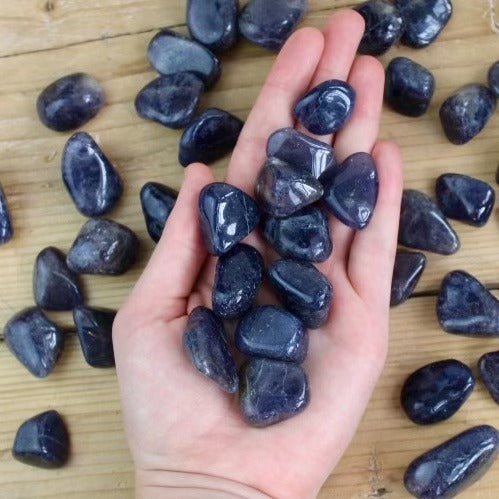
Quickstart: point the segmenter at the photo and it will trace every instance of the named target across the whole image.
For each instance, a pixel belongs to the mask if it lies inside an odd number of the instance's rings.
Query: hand
[[[253,428],[243,421],[236,399],[221,391],[213,382],[201,376],[188,361],[181,344],[188,313],[199,304],[210,308],[215,259],[206,255],[198,223],[198,197],[201,189],[215,179],[209,168],[199,164],[188,166],[176,206],[150,262],[114,323],[114,344],[126,434],[136,467],[137,492],[140,497],[268,497],[303,498],[315,496],[351,441],[383,366],[387,350],[390,286],[396,245],[402,186],[401,159],[395,144],[377,141],[383,94],[384,72],[380,63],[372,57],[355,55],[364,27],[363,19],[354,11],[341,11],[331,18],[324,32],[307,27],[296,32],[282,49],[251,112],[232,157],[225,180],[252,194],[255,178],[265,158],[266,140],[274,130],[294,125],[292,106],[308,89],[327,79],[347,79],[357,92],[356,110],[345,128],[334,137],[320,137],[333,144],[340,160],[357,151],[371,152],[377,164],[380,183],[379,201],[369,227],[357,233],[332,218],[331,225],[334,249],[331,259],[318,267],[329,277],[335,290],[330,318],[323,328],[310,332],[309,354],[304,366],[309,376],[311,402],[308,408],[295,418],[264,429]],[[255,233],[249,241],[263,251],[263,243]]]

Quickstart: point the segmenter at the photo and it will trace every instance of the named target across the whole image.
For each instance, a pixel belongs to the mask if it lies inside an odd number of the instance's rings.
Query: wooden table
[[[122,278],[86,277],[84,281],[89,305],[119,307],[144,265],[153,247],[145,231],[138,195],[143,182],[155,180],[179,187],[183,173],[176,160],[178,133],[138,119],[131,104],[137,91],[154,76],[145,57],[147,43],[159,27],[170,26],[185,32],[185,0],[3,0],[0,15],[0,176],[10,204],[17,237],[0,249],[3,264],[0,279],[0,324],[4,324],[14,313],[33,302],[31,287],[33,261],[38,251],[51,244],[67,250],[84,220],[75,210],[60,180],[60,152],[69,135],[50,132],[37,119],[34,102],[41,89],[58,77],[74,71],[87,71],[101,80],[107,95],[107,107],[84,128],[94,135],[126,180],[124,198],[112,217],[136,230],[143,243],[139,265]],[[0,498],[133,497],[133,470],[123,434],[114,370],[94,370],[85,365],[74,334],[69,335],[68,347],[54,373],[46,380],[35,380],[0,343]],[[402,382],[411,371],[431,361],[455,356],[473,367],[482,353],[499,348],[498,341],[466,339],[444,334],[435,318],[435,296],[444,273],[457,268],[468,270],[493,289],[499,287],[499,266],[497,256],[499,218],[496,210],[486,228],[476,229],[454,223],[463,243],[460,253],[450,257],[430,256],[426,272],[413,299],[391,313],[391,355],[354,442],[320,494],[324,498],[405,498],[402,476],[407,463],[418,454],[470,426],[483,423],[499,425],[499,410],[480,383],[459,414],[441,425],[419,428],[410,423],[400,410],[398,399]],[[382,59],[385,63],[395,56],[406,55],[432,69],[439,85],[430,111],[421,119],[408,119],[387,110],[383,114],[382,137],[396,140],[403,149],[406,186],[432,193],[436,176],[445,172],[469,173],[493,184],[499,156],[499,118],[495,115],[485,132],[466,146],[454,147],[444,138],[438,119],[439,105],[452,90],[471,81],[485,82],[487,69],[499,56],[499,36],[491,31],[487,0],[454,0],[455,14],[437,43],[423,52],[397,47]],[[14,462],[9,452],[17,426],[26,418],[51,407],[59,409],[67,419],[72,436],[73,452],[69,466],[59,471],[43,471]],[[245,119],[275,56],[243,41],[223,60],[224,76],[203,101],[203,107],[214,105],[231,110]],[[345,0],[310,0],[311,10],[304,24],[321,27],[334,9],[357,3]],[[461,497],[499,498],[499,466],[495,466],[479,483]],[[72,324],[68,313],[52,316],[63,325]],[[225,161],[214,166],[218,178],[223,178]]]

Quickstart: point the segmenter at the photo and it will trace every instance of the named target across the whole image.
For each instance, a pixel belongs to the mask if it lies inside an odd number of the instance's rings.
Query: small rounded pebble
[[[481,378],[490,394],[496,403],[499,404],[499,351],[485,353],[479,360],[478,365],[478,370]]]
[[[496,61],[490,68],[488,74],[488,83],[489,87],[495,95],[497,99],[498,97],[499,99],[499,61]]]
[[[413,292],[417,285],[421,277],[426,265],[426,256],[422,253],[399,250],[396,255],[392,280],[390,306],[397,306],[405,302]]]
[[[5,193],[2,186],[0,184],[0,245],[5,244],[12,239],[13,235],[13,227]]]

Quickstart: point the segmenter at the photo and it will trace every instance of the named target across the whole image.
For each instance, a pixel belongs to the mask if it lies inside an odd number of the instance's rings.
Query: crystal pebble
[[[488,85],[496,97],[497,98],[499,98],[499,61],[496,61],[490,68],[488,74]]]
[[[399,250],[396,255],[391,287],[391,296],[390,303],[391,307],[400,305],[408,299],[416,287],[426,266],[426,256],[422,253]]]
[[[485,353],[479,360],[478,365],[478,370],[481,378],[490,394],[496,403],[499,404],[499,351]]]
[[[13,236],[13,225],[12,225],[10,213],[7,202],[7,199],[3,190],[2,186],[0,184],[0,245],[4,244],[11,240]]]

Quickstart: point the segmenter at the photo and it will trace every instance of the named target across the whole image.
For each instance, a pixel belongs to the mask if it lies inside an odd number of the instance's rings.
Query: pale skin
[[[402,187],[402,170],[399,150],[393,143],[377,140],[383,96],[384,70],[375,58],[355,55],[365,24],[354,10],[337,11],[322,32],[312,28],[298,29],[281,51],[248,118],[228,168],[226,181],[252,194],[254,181],[265,159],[265,143],[270,134],[281,127],[296,126],[292,114],[293,103],[309,89],[328,79],[348,80],[357,92],[357,105],[351,120],[336,136],[319,138],[333,145],[340,161],[356,151],[371,152],[377,164],[380,186],[378,203],[369,227],[357,233],[331,218],[334,249],[331,259],[319,266],[334,285],[334,299],[329,319],[322,329],[311,331],[309,354],[304,366],[309,376],[311,399],[309,407],[297,417],[264,429],[251,428],[242,418],[236,397],[227,394],[192,368],[181,346],[188,313],[199,304],[210,308],[215,259],[206,254],[198,224],[198,197],[202,188],[215,179],[209,167],[199,164],[188,166],[175,209],[147,267],[116,318],[113,334],[126,435],[135,465],[137,498],[208,498],[243,497],[314,498],[346,450],[353,437],[384,364],[387,352],[390,285],[395,254]],[[270,258],[259,236],[253,233],[248,240]]]

